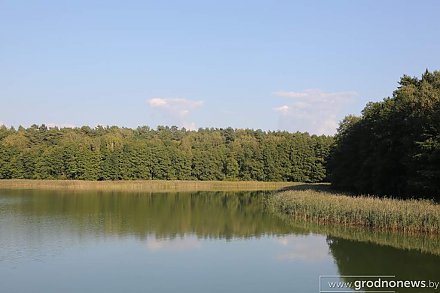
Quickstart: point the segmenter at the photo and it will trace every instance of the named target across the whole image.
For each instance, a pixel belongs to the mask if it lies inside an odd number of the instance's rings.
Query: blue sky
[[[140,125],[175,125],[189,128],[208,127],[226,127],[297,131],[332,134],[340,120],[347,114],[358,114],[368,101],[378,101],[391,94],[403,74],[420,76],[425,69],[440,70],[440,44],[439,1],[175,1],[15,1],[2,0],[0,6],[0,123],[13,126],[45,123],[49,125],[115,125],[133,127]]]

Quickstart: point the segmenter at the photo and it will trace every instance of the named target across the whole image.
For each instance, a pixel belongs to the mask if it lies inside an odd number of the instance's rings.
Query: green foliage
[[[260,130],[238,129],[200,129],[196,131],[188,131],[183,128],[161,126],[154,130],[147,127],[140,127],[133,129],[100,126],[93,128],[86,126],[79,128],[48,128],[44,125],[34,125],[27,129],[21,127],[17,130],[0,127],[0,179],[57,179],[80,180],[240,180],[320,182],[326,178],[326,158],[333,140],[331,137],[310,135],[306,133],[264,132]]]
[[[389,195],[404,197],[425,196],[440,197],[440,72],[436,71],[432,73],[426,70],[421,79],[405,76],[400,80],[400,85],[391,98],[387,98],[380,102],[370,103],[364,108],[361,117],[348,116],[341,124],[335,139],[336,143],[332,151],[329,167],[330,179],[334,186],[362,193]]]

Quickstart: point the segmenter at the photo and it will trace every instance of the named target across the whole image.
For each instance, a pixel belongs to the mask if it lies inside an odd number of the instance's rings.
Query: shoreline
[[[36,189],[55,190],[64,189],[69,190],[112,191],[128,191],[162,192],[191,191],[275,191],[284,188],[286,188],[301,184],[293,182],[272,182],[250,181],[197,181],[163,180],[131,180],[109,181],[94,181],[72,180],[43,180],[21,179],[2,179],[0,182],[0,189]]]
[[[349,227],[362,228],[380,232],[396,232],[414,235],[440,235],[440,204],[425,200],[405,200],[364,196],[350,196],[346,194],[332,192],[328,184],[309,184],[294,182],[229,181],[190,181],[168,180],[140,180],[100,181],[63,180],[1,179],[0,184],[0,190],[23,190],[27,189],[50,190],[88,191],[119,192],[186,192],[209,191],[269,191],[273,192],[268,204],[271,212],[287,221],[301,221],[325,227]]]

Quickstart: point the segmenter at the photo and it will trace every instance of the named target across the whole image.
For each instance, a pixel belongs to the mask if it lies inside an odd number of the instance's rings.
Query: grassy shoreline
[[[239,191],[276,190],[299,184],[290,182],[270,182],[248,181],[190,181],[168,180],[141,180],[101,181],[62,180],[38,180],[16,179],[0,180],[0,189],[37,189],[56,190],[60,189],[77,190],[110,191],[134,191],[157,192],[194,191]]]
[[[368,228],[374,231],[394,231],[406,234],[417,234],[438,235],[440,232],[440,205],[426,200],[403,200],[365,196],[351,196],[333,193],[322,185],[298,185],[286,190],[282,190],[278,192],[270,199],[269,206],[274,213],[289,219],[314,223],[322,225],[337,225],[349,227],[363,227]]]

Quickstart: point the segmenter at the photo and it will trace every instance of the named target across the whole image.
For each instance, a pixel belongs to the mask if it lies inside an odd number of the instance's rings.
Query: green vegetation
[[[430,72],[426,71],[421,79],[405,76],[401,78],[400,85],[391,98],[386,98],[382,102],[370,103],[363,109],[361,117],[347,116],[341,124],[335,139],[335,144],[329,162],[329,177],[334,187],[348,190],[359,193],[405,197],[436,197],[440,200],[440,71]]]
[[[189,181],[167,180],[139,180],[103,181],[64,180],[42,180],[12,179],[10,180],[0,180],[0,189],[35,189],[58,190],[85,190],[108,191],[118,191],[122,192],[127,191],[162,192],[206,191],[242,191],[275,190],[289,186],[295,185],[300,183],[275,182],[239,181]]]
[[[397,231],[407,234],[438,234],[440,231],[440,205],[434,203],[426,200],[403,200],[365,196],[360,196],[356,197],[332,193],[327,190],[325,185],[299,185],[286,191],[282,191],[274,195],[270,201],[270,207],[277,214],[286,216],[292,219],[318,223],[319,224],[336,224],[346,226],[357,226],[369,228],[376,231]]]
[[[361,194],[385,195],[404,198],[421,197],[440,197],[440,71],[426,71],[420,79],[406,76],[401,77],[400,85],[392,96],[381,101],[367,104],[360,117],[348,116],[342,121],[335,137],[310,135],[306,133],[271,132],[245,129],[201,129],[194,131],[172,127],[159,127],[155,130],[145,126],[134,129],[115,127],[48,128],[44,125],[17,129],[0,126],[0,179],[55,179],[103,181],[108,180],[167,180],[319,182],[329,179],[333,187]]]
[[[264,132],[260,130],[202,129],[191,131],[174,127],[158,127],[156,131],[145,126],[134,129],[99,126],[93,129],[87,126],[79,128],[48,128],[44,125],[38,126],[34,125],[27,129],[21,127],[17,130],[13,128],[0,127],[0,179],[57,179],[82,180],[233,180],[320,182],[326,177],[325,163],[333,140],[332,137],[310,135],[306,133]]]

